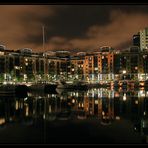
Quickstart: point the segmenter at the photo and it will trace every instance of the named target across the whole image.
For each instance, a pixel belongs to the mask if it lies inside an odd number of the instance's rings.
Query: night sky
[[[23,48],[30,48],[34,51],[43,51],[42,44],[42,26],[45,26],[45,42],[46,40],[45,50],[64,50],[81,51],[92,51],[98,49],[102,46],[111,46],[116,49],[123,50],[129,47],[132,43],[132,36],[137,33],[141,29],[143,29],[148,26],[148,5],[0,5],[0,44],[5,45],[9,49],[15,50]]]

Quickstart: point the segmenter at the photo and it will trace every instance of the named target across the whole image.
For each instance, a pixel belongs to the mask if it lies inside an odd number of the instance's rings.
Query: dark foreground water
[[[131,144],[147,143],[148,129],[148,91],[142,90],[130,90],[126,91],[120,90],[112,90],[106,89],[100,88],[102,89],[92,89],[85,92],[81,91],[67,91],[63,92],[59,91],[59,94],[45,94],[41,92],[30,92],[27,97],[19,98],[15,96],[0,96],[0,143],[3,144],[13,143],[16,144],[31,144],[29,143],[38,144],[84,144],[128,144],[133,143]]]

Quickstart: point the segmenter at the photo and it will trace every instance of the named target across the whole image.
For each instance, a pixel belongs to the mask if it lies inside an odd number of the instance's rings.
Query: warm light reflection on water
[[[131,122],[131,127],[135,134],[137,134],[142,138],[148,136],[148,116],[147,118],[148,110],[148,91],[144,90],[114,90],[103,88],[98,89],[94,88],[96,89],[91,89],[87,91],[64,91],[60,94],[48,94],[33,92],[29,92],[29,94],[26,98],[22,98],[12,97],[8,98],[0,95],[0,125],[4,124],[6,125],[11,124],[24,122],[26,126],[29,125],[35,126],[38,122],[38,120],[47,121],[55,124],[61,121],[82,122],[95,122],[92,124],[97,124],[101,126],[102,129],[107,126],[111,129],[114,124],[120,125],[120,122],[126,120]],[[128,127],[123,130],[129,130],[129,127]],[[107,132],[103,134],[110,134]]]

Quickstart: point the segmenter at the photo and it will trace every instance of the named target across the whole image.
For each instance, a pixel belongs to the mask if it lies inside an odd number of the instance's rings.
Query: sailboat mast
[[[43,39],[43,51],[45,51],[45,33],[44,26],[42,26]]]

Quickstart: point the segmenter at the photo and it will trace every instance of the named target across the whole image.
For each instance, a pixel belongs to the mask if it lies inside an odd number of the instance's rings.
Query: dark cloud
[[[104,25],[108,23],[109,23],[109,11],[108,11],[110,7],[105,7],[106,11],[103,10],[105,9],[101,6],[94,6],[96,5],[90,6],[86,6],[88,5],[82,6],[77,5],[69,6],[62,6],[64,5],[60,6],[59,5],[56,15],[53,16],[55,17],[48,17],[48,15],[44,16],[41,18],[43,23],[44,23],[46,32],[46,39],[52,38],[53,36],[57,36],[69,38],[69,39],[76,38],[84,38],[86,37],[85,33],[90,26],[94,24],[97,24]],[[34,36],[31,37],[26,40],[30,42],[38,41],[39,44],[41,41],[40,37]],[[27,21],[31,19],[27,14],[25,19],[27,20]]]
[[[112,46],[113,47],[123,49],[132,44],[131,40],[132,36],[136,33],[141,29],[148,26],[148,5],[0,5],[0,17],[1,21],[0,30],[0,38],[1,44],[5,44],[7,46],[12,49],[16,49],[20,48],[29,47],[34,50],[41,51],[42,49],[42,26],[45,25],[46,50],[63,49],[73,50],[77,49],[84,50],[92,50],[104,45]]]
[[[129,49],[129,48],[132,44],[132,40],[128,40],[124,41],[115,46],[114,48],[120,50],[124,50]]]
[[[133,27],[135,32],[132,31],[132,33],[135,33],[139,31],[143,27],[147,26],[147,23],[145,23],[145,20],[142,20],[141,24],[137,21],[136,20],[137,14],[138,16],[138,21],[139,17],[143,18],[143,16],[147,15],[148,11],[148,6],[126,5],[121,6],[117,5],[85,5],[77,6],[79,5],[75,5],[73,6],[64,6],[64,9],[60,9],[56,15],[56,17],[51,17],[49,21],[46,17],[44,22],[47,26],[46,31],[46,42],[48,39],[50,46],[49,44],[50,49],[55,47],[56,48],[73,48],[88,49],[95,48],[99,41],[100,41],[100,45],[105,44],[109,44],[118,48],[122,48],[123,44],[119,42],[128,43],[127,45],[131,45],[129,39],[132,37],[131,30],[133,30]],[[58,43],[52,42],[52,38],[55,38],[53,37],[65,38],[66,42],[62,44],[59,45]],[[39,38],[33,37],[33,39],[38,39],[35,41],[41,41],[41,39]],[[128,23],[129,21],[129,26],[133,25],[132,29],[128,28]],[[108,28],[110,28],[110,32],[106,32]],[[95,30],[96,25],[98,30],[100,27],[99,31]],[[124,33],[128,34],[124,38],[122,37],[126,34]],[[121,42],[120,40],[121,38],[125,39]],[[122,24],[119,23],[122,22],[123,24],[123,28],[122,26],[121,28]],[[122,19],[121,21],[120,16],[120,14]],[[93,41],[90,42],[91,38]],[[102,38],[102,41],[99,40]],[[123,46],[124,49],[126,47],[124,46]],[[124,25],[125,23],[126,25],[125,27]],[[116,42],[116,46],[115,44],[114,42]],[[112,26],[113,28],[109,27]],[[110,38],[107,37],[110,36]],[[87,44],[90,43],[90,45]],[[126,19],[127,16],[127,21]],[[53,28],[51,29],[48,28]],[[119,32],[120,34],[117,33]]]
[[[132,6],[122,5],[124,6],[112,5],[75,5],[73,6],[68,6],[64,8],[66,9],[60,9],[60,10],[56,16],[57,17],[52,17],[49,21],[46,17],[45,19],[45,23],[47,27],[47,37],[49,38],[53,36],[65,36],[68,38],[86,38],[85,33],[89,27],[90,27],[96,24],[97,25],[102,26],[107,25],[111,22],[110,17],[111,12],[114,11],[121,11],[125,13],[148,13],[148,6],[135,6],[137,5]],[[52,30],[48,30],[48,26],[50,26],[49,29],[52,25]]]
[[[57,16],[52,18],[50,23],[47,19],[46,23],[51,25],[54,26],[53,30],[50,30],[48,33],[48,37],[60,35],[61,36],[65,36],[69,38],[74,38],[78,37],[81,38],[85,37],[85,34],[84,34],[87,29],[94,24],[104,25],[108,23],[109,23],[109,11],[103,11],[103,8],[99,6],[81,6],[73,5],[75,6],[70,6],[66,8],[61,10]],[[108,9],[106,8],[105,8],[106,10]]]

